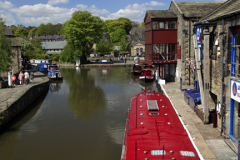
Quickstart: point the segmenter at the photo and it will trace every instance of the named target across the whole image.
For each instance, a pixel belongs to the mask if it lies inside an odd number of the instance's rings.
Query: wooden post
[[[200,49],[198,45],[197,44],[196,36],[194,33],[193,38],[193,39],[195,54],[196,64],[196,68],[199,84],[200,89],[201,101],[203,109],[203,113],[204,111],[205,105],[205,101],[204,97],[205,98],[204,94],[203,85],[202,75],[200,65]]]
[[[209,74],[210,74],[209,69],[209,63],[210,65],[209,60],[210,62],[209,57],[209,33],[208,29],[205,29],[204,32],[204,68],[203,66],[204,70],[204,93],[205,99],[204,97],[205,102],[204,113],[204,123],[209,123],[209,80],[210,82],[209,77],[210,79]]]

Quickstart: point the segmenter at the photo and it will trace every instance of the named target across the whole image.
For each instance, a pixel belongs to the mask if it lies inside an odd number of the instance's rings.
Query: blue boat
[[[48,70],[48,64],[44,62],[40,62],[42,63],[37,64],[36,70],[39,71],[43,72],[47,72]]]
[[[62,80],[63,78],[61,74],[60,70],[59,70],[57,65],[49,65],[48,68],[48,78],[51,80]]]

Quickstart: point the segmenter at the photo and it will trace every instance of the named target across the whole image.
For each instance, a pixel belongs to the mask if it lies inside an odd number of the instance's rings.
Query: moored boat
[[[133,70],[131,70],[131,74],[134,75],[140,75],[143,68],[142,69],[142,65],[138,64],[134,64],[133,66]]]
[[[164,95],[159,93],[154,92],[147,92],[145,91],[134,96],[131,101],[131,106],[128,111],[124,139],[122,149],[121,160],[143,160],[141,159],[150,160],[170,159],[174,160],[178,159],[191,160],[195,160],[199,159],[198,154],[187,132],[175,110],[168,98]]]
[[[103,59],[99,60],[98,64],[113,64],[111,60],[109,59]]]
[[[146,68],[141,71],[141,75],[140,75],[139,79],[146,82],[150,82],[153,81],[155,77],[154,70],[150,68]]]
[[[60,70],[59,70],[57,65],[49,65],[48,68],[48,78],[51,80],[62,80],[63,78],[61,74]]]

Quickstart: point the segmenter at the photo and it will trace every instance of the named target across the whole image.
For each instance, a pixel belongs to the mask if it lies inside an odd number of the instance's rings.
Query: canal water
[[[29,107],[9,124],[5,128],[0,134],[0,160],[90,160],[119,160],[121,156],[121,152],[126,120],[127,111],[130,106],[131,98],[135,95],[146,90],[154,90],[160,93],[160,90],[155,82],[146,83],[139,82],[138,76],[131,76],[131,68],[121,67],[123,68],[86,68],[82,69],[68,68],[61,68],[61,72],[64,78],[62,82],[50,83],[49,90],[45,93]]]

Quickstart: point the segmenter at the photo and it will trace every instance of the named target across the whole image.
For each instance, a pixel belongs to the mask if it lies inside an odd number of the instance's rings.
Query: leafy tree
[[[143,22],[137,27],[145,27],[145,23]]]
[[[48,57],[48,55],[46,54],[38,54],[37,52],[36,57],[38,59],[47,59]]]
[[[75,11],[72,15],[71,19],[65,22],[64,29],[65,35],[69,36],[68,37],[68,44],[72,45],[74,49],[74,58],[77,59],[81,58],[81,63],[85,63],[88,61],[87,60],[86,56],[90,54],[93,44],[99,42],[102,36],[104,22],[97,16],[93,16],[90,12],[86,11]]]
[[[35,35],[38,30],[38,28],[36,27],[34,28],[33,28],[29,31],[28,36],[30,37]]]
[[[11,41],[5,37],[5,26],[4,22],[0,22],[0,72],[4,72],[9,70],[11,65],[10,65],[12,61],[11,62],[11,57],[14,56],[14,53],[12,53],[11,48],[12,48],[11,43]]]
[[[110,52],[114,49],[113,48],[108,40],[101,40],[96,46],[96,50],[99,54],[100,53],[101,56],[108,55],[112,53]]]
[[[69,44],[65,45],[67,46],[64,46],[62,53],[61,51],[61,55],[60,59],[61,61],[74,63],[75,59],[74,58],[74,49],[73,45]]]
[[[31,56],[29,55],[29,51],[32,51],[33,49],[33,47],[31,43],[23,38],[20,38],[21,46],[21,53],[23,58],[25,58],[32,59],[28,57]]]
[[[30,41],[31,45],[32,43],[33,48],[38,48],[42,49],[41,41],[40,38],[36,38],[31,40]]]
[[[46,27],[46,34],[49,35],[54,34],[53,31],[54,31],[53,24],[51,23],[47,23],[45,29]]]
[[[121,42],[121,39],[126,39],[127,37],[127,35],[124,29],[121,28],[116,30],[110,34],[110,38],[112,43],[117,43]]]
[[[105,22],[104,31],[109,33],[110,35],[118,29],[124,29],[126,33],[127,34],[128,34],[132,27],[131,21],[127,18],[119,18],[115,20],[106,20]]]
[[[11,25],[10,28],[13,33],[14,34],[17,28],[15,25]]]
[[[13,34],[17,37],[23,37],[27,35],[28,35],[28,33],[27,29],[23,26],[22,27],[18,27],[15,31],[15,34]]]
[[[131,46],[129,42],[127,42],[127,39],[123,38],[122,37],[120,44],[120,53],[118,54],[125,54],[127,50],[129,53],[131,50]]]
[[[139,25],[139,22],[135,21],[131,21],[132,28],[133,27],[139,27],[140,23]]]
[[[42,22],[38,28],[39,29],[35,32],[35,36],[42,35],[42,36],[46,34],[46,27]]]

